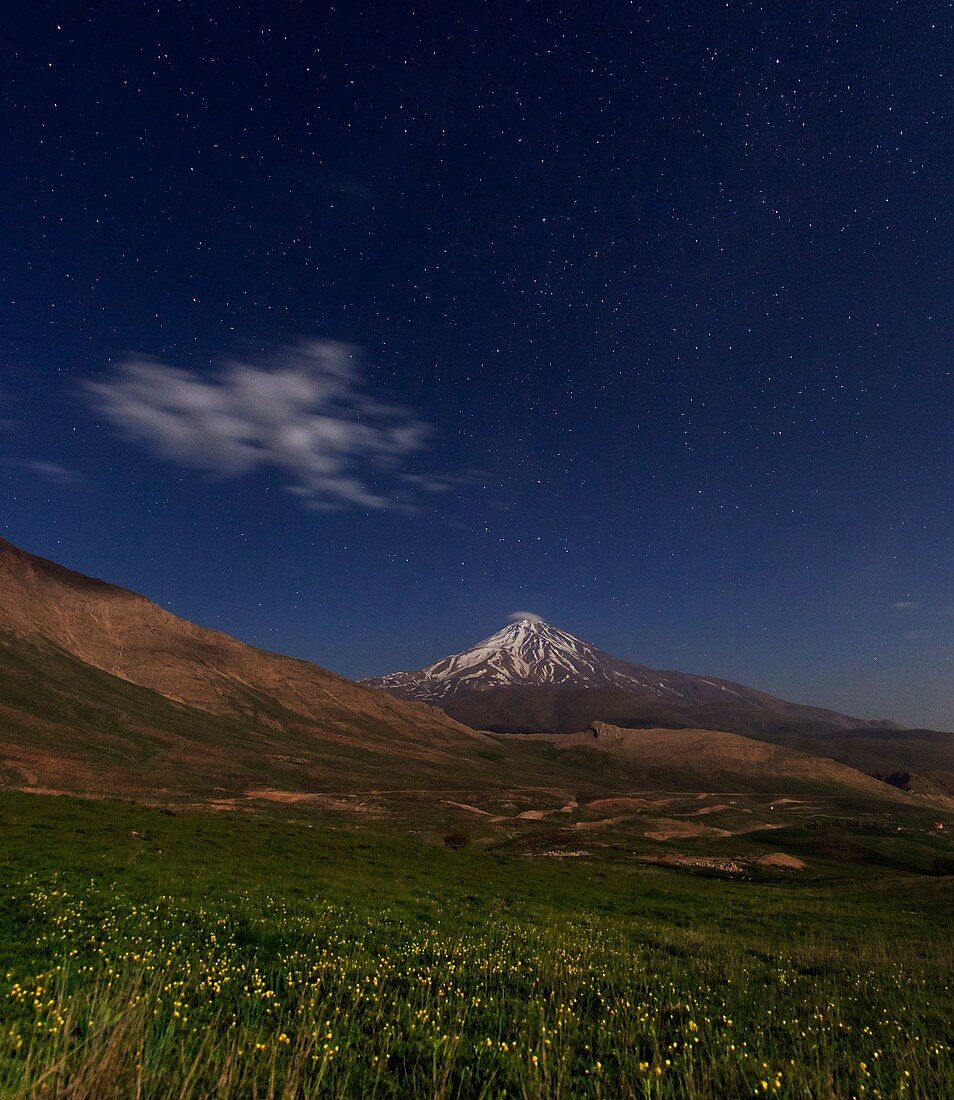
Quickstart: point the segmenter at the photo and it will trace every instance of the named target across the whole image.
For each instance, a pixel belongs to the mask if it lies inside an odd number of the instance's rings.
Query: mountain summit
[[[596,720],[627,726],[703,727],[748,732],[803,729],[828,730],[873,726],[890,727],[890,723],[870,722],[828,710],[792,703],[731,681],[673,671],[660,671],[619,659],[566,632],[535,618],[524,618],[514,622],[469,649],[444,658],[420,670],[370,678],[364,682],[406,699],[433,703],[464,724],[496,732],[573,732]]]
[[[674,692],[663,683],[652,680],[656,674],[618,660],[574,636],[538,619],[524,618],[513,622],[468,650],[442,659],[417,672],[401,672],[365,681],[370,684],[412,698],[434,701],[443,700],[462,690],[484,690],[504,686],[621,687],[625,689],[639,688],[663,697]]]

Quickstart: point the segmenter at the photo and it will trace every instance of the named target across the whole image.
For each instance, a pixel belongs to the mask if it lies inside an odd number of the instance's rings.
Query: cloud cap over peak
[[[408,456],[423,449],[432,429],[409,409],[381,401],[367,392],[356,348],[342,343],[314,340],[278,349],[263,362],[228,361],[215,374],[201,375],[142,356],[126,360],[108,380],[83,384],[95,407],[129,438],[162,458],[229,478],[267,468],[278,470],[285,476],[285,488],[311,510],[333,510],[356,507],[380,510],[411,505],[414,490],[443,488],[441,481],[403,470]]]

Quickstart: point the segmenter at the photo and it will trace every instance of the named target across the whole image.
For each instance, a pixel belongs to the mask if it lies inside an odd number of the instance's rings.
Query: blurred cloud
[[[507,617],[507,621],[511,622],[528,621],[541,623],[545,622],[544,618],[538,614],[531,611],[517,611],[510,613]]]
[[[80,473],[54,462],[43,460],[27,460],[23,464],[27,469],[50,483],[63,486],[79,486],[85,484],[85,480]]]
[[[285,477],[285,490],[299,498],[304,508],[320,511],[356,507],[380,510],[411,507],[418,493],[444,490],[449,479],[427,477],[403,469],[410,455],[423,449],[432,429],[410,410],[381,401],[366,391],[355,347],[329,341],[310,341],[279,349],[263,363],[228,362],[215,374],[201,375],[146,358],[128,360],[106,381],[85,383],[85,389],[96,408],[128,437],[164,459],[229,478],[263,469],[276,469]]]
[[[897,610],[915,610],[920,608],[920,603],[916,601],[900,600],[902,601],[895,601],[892,605],[893,608]]]

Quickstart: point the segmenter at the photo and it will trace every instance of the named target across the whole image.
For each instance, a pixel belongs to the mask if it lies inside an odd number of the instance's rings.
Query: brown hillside
[[[273,729],[289,726],[318,727],[323,738],[356,740],[371,749],[377,741],[390,752],[436,744],[473,745],[486,739],[429,706],[405,702],[352,682],[309,663],[255,649],[224,634],[194,625],[168,612],[142,596],[74,572],[26,552],[0,538],[0,632],[29,642],[50,645],[89,665],[192,707]]]
[[[791,786],[815,786],[820,790],[850,790],[882,800],[909,802],[909,798],[871,777],[838,762],[732,733],[699,729],[628,729],[597,722],[584,732],[559,735],[525,735],[516,739],[529,742],[546,741],[565,753],[600,753],[615,759],[622,773],[646,783],[649,787],[670,785],[677,789],[726,789],[734,783],[744,790],[753,790],[763,785],[776,790]]]

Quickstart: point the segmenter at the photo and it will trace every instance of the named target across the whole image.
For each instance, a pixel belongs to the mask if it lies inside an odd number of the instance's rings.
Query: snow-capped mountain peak
[[[679,672],[656,670],[616,658],[528,613],[469,649],[444,658],[420,670],[372,678],[363,682],[403,698],[428,702],[474,728],[514,732],[540,731],[565,732],[584,729],[596,718],[623,726],[661,725],[761,731],[774,723],[781,728],[853,728],[870,724],[847,715],[792,703],[731,681]]]
[[[483,690],[507,686],[594,686],[649,687],[643,680],[623,672],[618,661],[578,638],[536,618],[524,618],[513,622],[468,650],[446,657],[416,672],[402,672],[368,680],[373,686],[399,690],[403,694],[435,701],[456,693],[460,689]]]

